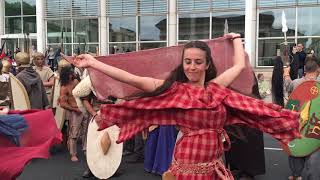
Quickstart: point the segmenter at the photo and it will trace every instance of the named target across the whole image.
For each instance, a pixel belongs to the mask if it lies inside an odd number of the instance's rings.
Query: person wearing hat
[[[7,60],[4,60],[0,61],[0,96],[0,106],[3,106],[10,107],[10,97],[9,80],[9,75],[11,67],[11,63]]]
[[[38,73],[34,70],[30,64],[30,55],[24,52],[18,52],[16,56],[16,61],[18,70],[17,79],[22,83],[26,90],[28,94],[30,102],[31,108],[32,109],[46,109],[47,106],[48,108],[49,103],[44,85]]]
[[[1,61],[2,66],[1,71],[2,76],[7,79],[8,82],[9,79],[9,75],[11,67],[12,66],[10,62],[9,61],[4,59],[4,60]]]
[[[2,73],[3,65],[1,61],[0,62],[0,88],[1,86],[0,91],[0,107],[3,106],[9,106],[10,103],[8,94],[9,92],[9,87],[8,78],[5,77]]]

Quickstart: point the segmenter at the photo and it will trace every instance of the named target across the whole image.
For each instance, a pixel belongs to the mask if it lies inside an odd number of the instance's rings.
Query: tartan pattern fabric
[[[225,125],[236,124],[244,124],[261,130],[270,134],[283,143],[287,143],[294,138],[299,137],[298,124],[299,113],[283,109],[279,106],[271,104],[246,96],[240,94],[226,88],[220,86],[214,83],[210,83],[204,88],[193,86],[189,84],[176,82],[164,93],[155,97],[149,97],[128,101],[120,104],[110,105],[102,105],[101,112],[103,121],[99,129],[103,129],[115,124],[122,128],[117,142],[122,142],[130,138],[139,132],[152,125],[175,125],[180,126],[184,135],[176,144],[174,155],[174,159],[179,163],[202,163],[211,162],[221,157],[224,150],[228,149],[229,143],[228,137],[223,128]],[[206,174],[181,174],[173,172],[178,179],[219,179],[217,173],[213,172]]]

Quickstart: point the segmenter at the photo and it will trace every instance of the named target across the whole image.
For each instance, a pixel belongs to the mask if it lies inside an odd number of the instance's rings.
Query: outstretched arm
[[[228,69],[224,72],[214,79],[212,81],[220,85],[227,87],[236,79],[245,67],[245,56],[243,47],[242,42],[240,38],[240,34],[233,33],[229,33],[231,34],[227,34],[232,37],[231,38],[233,42],[234,48],[234,55],[233,59],[234,65],[230,68]]]
[[[163,84],[164,80],[154,79],[155,78],[137,76],[121,69],[105,64],[97,60],[92,56],[88,54],[82,54],[84,55],[80,55],[74,60],[74,65],[78,67],[91,67],[98,70],[112,78],[119,81],[133,86],[137,88],[146,92],[151,92],[155,90],[155,89]]]

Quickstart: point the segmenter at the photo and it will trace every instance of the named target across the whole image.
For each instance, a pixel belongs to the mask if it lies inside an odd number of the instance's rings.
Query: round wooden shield
[[[87,136],[87,162],[90,169],[94,175],[98,178],[103,179],[107,179],[111,177],[116,171],[120,165],[122,157],[123,143],[117,144],[116,141],[120,133],[120,129],[115,125],[105,129],[101,131],[97,131],[98,127],[94,119],[89,124]],[[109,132],[108,133],[111,140],[111,144],[107,154],[104,154],[103,149],[101,144],[101,140],[105,132]]]
[[[11,91],[11,98],[14,110],[26,110],[31,109],[31,107],[29,97],[25,88],[21,82],[12,74],[10,72],[9,77],[9,79]]]
[[[298,86],[292,93],[289,98],[286,108],[291,110],[300,112],[300,117],[299,121],[300,125],[299,129],[302,136],[303,137],[299,139],[295,139],[286,145],[283,145],[284,150],[292,156],[299,157],[303,157],[308,155],[312,153],[320,148],[320,98],[319,93],[320,87],[320,83],[316,81],[305,81]]]

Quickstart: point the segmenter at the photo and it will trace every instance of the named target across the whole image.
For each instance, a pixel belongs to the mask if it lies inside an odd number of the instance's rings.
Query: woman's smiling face
[[[185,49],[184,53],[183,62],[183,66],[184,72],[189,81],[190,84],[193,84],[197,86],[204,86],[206,70],[207,70],[209,65],[206,62],[206,52],[198,48],[187,48],[189,49]]]

